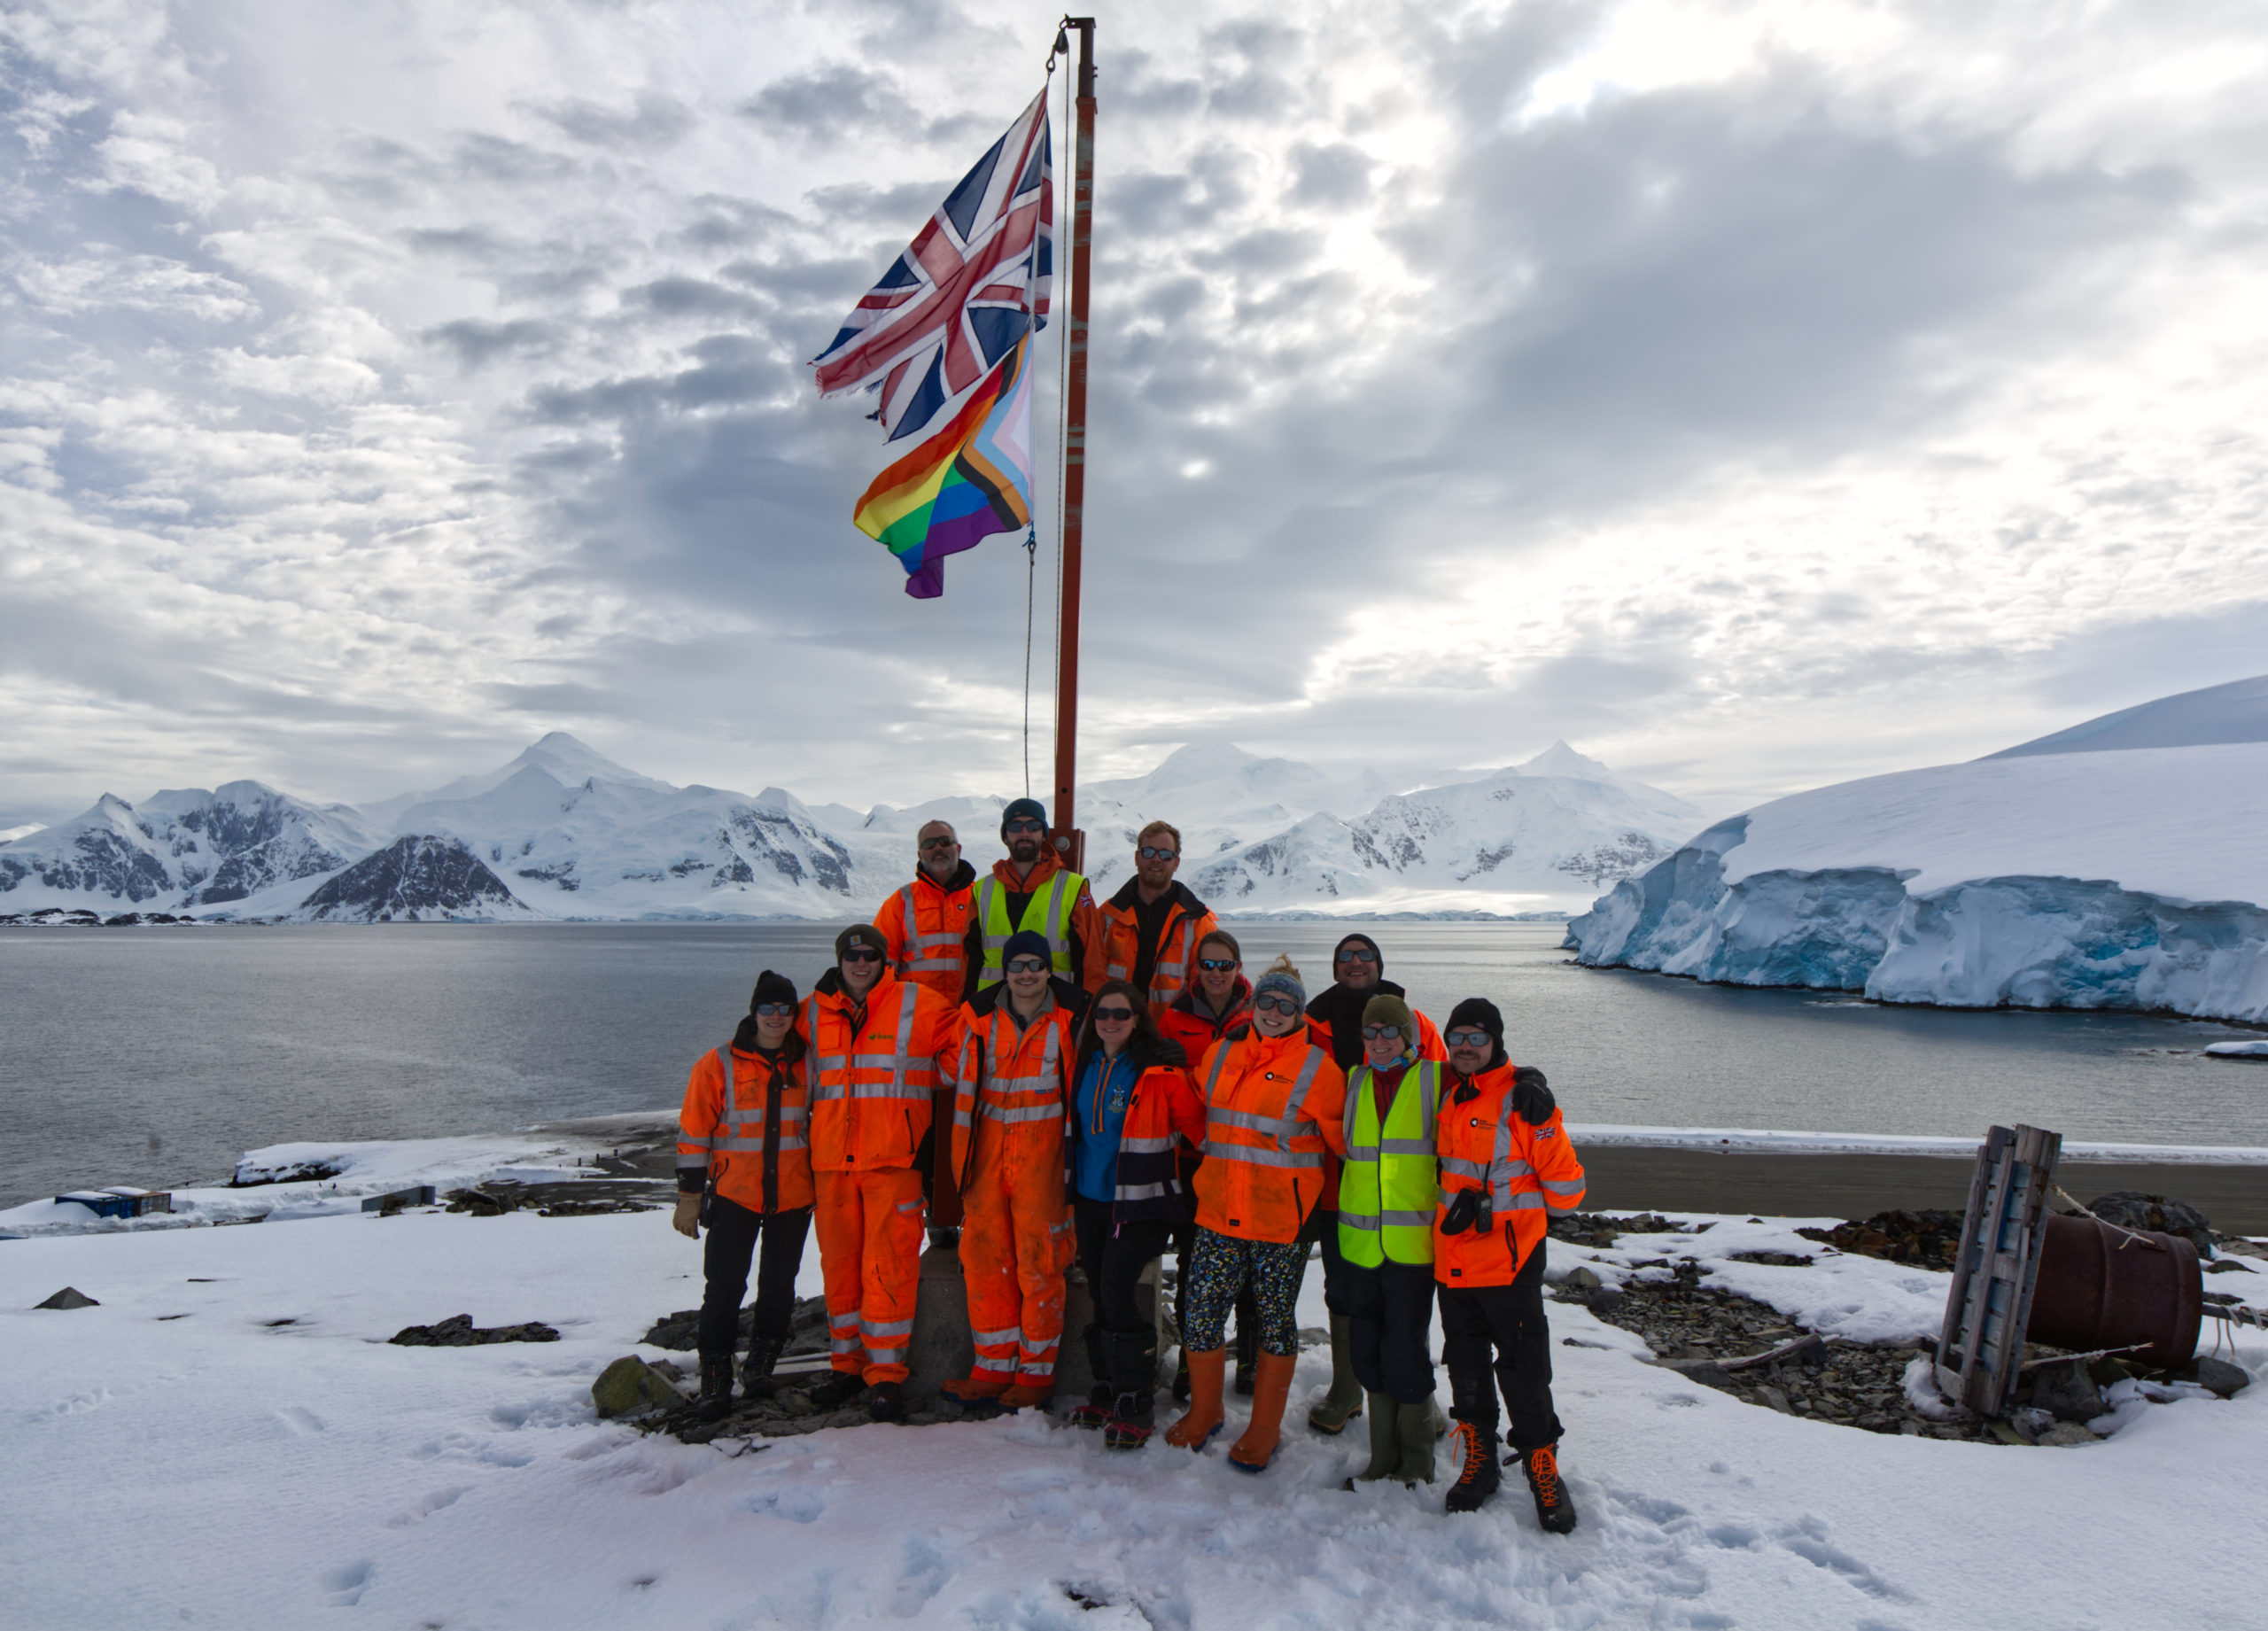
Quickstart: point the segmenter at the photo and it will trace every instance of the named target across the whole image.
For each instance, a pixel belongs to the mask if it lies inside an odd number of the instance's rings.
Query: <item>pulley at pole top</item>
[[[1056,755],[1052,843],[1061,862],[1071,870],[1084,873],[1084,834],[1075,823],[1078,651],[1085,462],[1091,227],[1093,184],[1094,64],[1094,17],[1064,17],[1058,32],[1057,50],[1067,51],[1071,32],[1079,35],[1070,236],[1068,315],[1063,338],[1066,360],[1060,475],[1061,502],[1061,578],[1058,624]]]

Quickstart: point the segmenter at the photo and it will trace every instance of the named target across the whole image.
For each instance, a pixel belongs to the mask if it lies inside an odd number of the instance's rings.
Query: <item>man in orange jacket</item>
[[[836,967],[822,975],[802,1014],[811,1080],[811,1141],[819,1237],[830,1330],[833,1371],[808,1391],[814,1407],[835,1410],[866,1387],[868,1412],[875,1420],[900,1420],[922,1244],[920,1166],[932,1130],[932,1088],[952,1069],[959,1040],[956,1014],[935,992],[889,973],[883,936],[869,924],[845,928],[835,941]]]
[[[917,832],[917,866],[914,880],[884,902],[874,920],[887,946],[889,968],[899,978],[928,987],[956,1008],[975,993],[975,967],[967,955],[967,939],[975,918],[972,889],[976,874],[965,859],[953,827],[941,819],[924,824]],[[960,1199],[950,1172],[950,1153],[944,1140],[936,1140],[933,1159],[925,1177],[928,1186],[928,1219],[933,1244],[951,1245],[961,1219]],[[933,1097],[933,1126],[950,1116],[951,1088],[941,1082]]]
[[[1585,1192],[1585,1178],[1542,1071],[1511,1066],[1503,1043],[1503,1021],[1493,1003],[1470,998],[1454,1009],[1445,1032],[1449,1073],[1436,1122],[1441,1199],[1436,1209],[1434,1254],[1461,1472],[1446,1496],[1445,1510],[1456,1513],[1480,1509],[1499,1487],[1496,1392],[1501,1389],[1509,1421],[1509,1436],[1528,1480],[1541,1526],[1562,1534],[1576,1526],[1576,1511],[1559,1473],[1555,1446],[1563,1434],[1550,1390],[1550,1345],[1542,1293],[1547,1217],[1578,1208]]]
[[[945,1383],[944,1391],[967,1403],[996,1402],[1008,1410],[1045,1404],[1052,1394],[1053,1373],[1064,1322],[1065,1272],[1076,1249],[1065,1186],[1064,1120],[1083,994],[1072,982],[1050,976],[1046,938],[1029,930],[1012,936],[1004,951],[1005,981],[983,990],[962,1009],[951,1144],[953,1173],[966,1200],[960,1253],[976,1359],[970,1377]]]
[[[1145,993],[1155,1019],[1192,983],[1198,943],[1219,926],[1213,913],[1184,886],[1175,881],[1182,845],[1178,830],[1163,820],[1153,820],[1138,835],[1134,875],[1099,910],[1103,946],[1103,978],[1129,980]]]

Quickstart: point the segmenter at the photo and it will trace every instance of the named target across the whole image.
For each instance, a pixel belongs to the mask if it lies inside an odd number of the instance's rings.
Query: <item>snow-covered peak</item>
[[[1995,759],[2101,751],[2172,748],[2268,741],[2268,676],[2261,676],[2171,695],[2091,719],[2056,733],[1984,757]]]
[[[363,813],[394,832],[408,832],[416,823],[408,819],[411,812],[433,804],[460,804],[478,800],[531,773],[548,781],[555,790],[595,783],[635,788],[664,794],[677,791],[671,783],[638,773],[606,757],[567,732],[549,732],[501,767],[465,776],[434,789],[406,793],[363,806]],[[524,786],[519,796],[528,796]]]
[[[1605,765],[1581,753],[1560,739],[1546,749],[1515,767],[1519,774],[1529,777],[1555,776],[1595,781],[1612,785],[1619,784],[1621,778]]]
[[[33,835],[47,829],[47,823],[31,822],[7,828],[0,828],[0,846]]]

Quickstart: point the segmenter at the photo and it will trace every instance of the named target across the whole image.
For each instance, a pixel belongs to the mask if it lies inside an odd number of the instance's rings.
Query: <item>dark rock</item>
[[[2041,1447],[2076,1447],[2090,1445],[2098,1441],[2094,1434],[2084,1425],[2072,1421],[2059,1421],[2041,1433],[2034,1441]]]
[[[2101,1221],[2131,1230],[2182,1235],[2193,1240],[2202,1257],[2211,1258],[2213,1233],[2204,1215],[2194,1207],[2163,1196],[2117,1191],[2088,1202],[2086,1209]]]
[[[1653,1234],[1690,1232],[1685,1226],[1655,1214],[1620,1215],[1577,1212],[1550,1217],[1546,1229],[1550,1239],[1568,1244],[1603,1247],[1612,1247],[1621,1233]]]
[[[2194,1380],[2223,1399],[2230,1398],[2249,1386],[2251,1380],[2250,1375],[2238,1365],[2209,1355],[2198,1357],[2194,1363]]]
[[[2100,1390],[2085,1362],[2075,1359],[2039,1367],[2031,1373],[2030,1403],[2062,1422],[2085,1422],[2103,1414],[2105,1406]]]
[[[97,1301],[88,1296],[71,1286],[66,1286],[35,1306],[42,1309],[66,1310],[100,1306]]]
[[[1873,1256],[1892,1262],[1950,1270],[1956,1261],[1963,1223],[1963,1214],[1938,1209],[1894,1210],[1878,1213],[1860,1222],[1846,1222],[1828,1230],[1806,1227],[1795,1231],[1800,1236],[1836,1247],[1838,1250]]]
[[[1814,1260],[1812,1256],[1767,1250],[1759,1250],[1730,1254],[1730,1261],[1774,1266],[1803,1267],[1813,1266]]]
[[[1707,1358],[1666,1360],[1659,1362],[1663,1368],[1675,1371],[1690,1380],[1724,1391],[1733,1391],[1734,1384],[1732,1374],[1715,1360]]]
[[[791,1334],[782,1356],[826,1352],[828,1345],[824,1298],[815,1296],[796,1302],[791,1319]],[[645,1345],[688,1353],[696,1349],[699,1309],[679,1310],[658,1318],[641,1340]],[[752,1305],[742,1309],[737,1328],[737,1348],[744,1350],[753,1335],[754,1310]]]
[[[659,1410],[690,1410],[683,1394],[661,1372],[635,1355],[629,1355],[610,1363],[593,1383],[592,1394],[599,1416],[610,1417]]]
[[[2258,1272],[2234,1257],[2224,1256],[2202,1270],[2206,1273],[2244,1272]]]
[[[405,1327],[388,1340],[393,1345],[458,1348],[509,1342],[552,1342],[561,1340],[558,1331],[536,1321],[499,1328],[475,1329],[470,1314],[462,1314],[429,1325]]]

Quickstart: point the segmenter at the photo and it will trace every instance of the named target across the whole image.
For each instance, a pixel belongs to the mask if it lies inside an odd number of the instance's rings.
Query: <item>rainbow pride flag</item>
[[[1029,524],[1033,439],[1028,334],[1004,357],[948,422],[877,476],[854,509],[854,524],[889,549],[907,572],[906,594],[928,599],[943,594],[943,561],[994,533],[1020,530]]]

